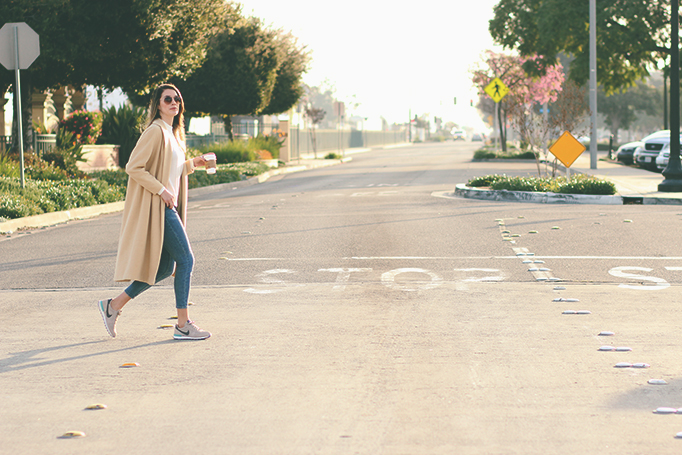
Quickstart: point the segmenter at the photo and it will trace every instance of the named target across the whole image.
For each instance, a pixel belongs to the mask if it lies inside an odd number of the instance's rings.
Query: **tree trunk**
[[[21,84],[22,88],[20,96],[22,96],[21,100],[22,108],[22,123],[24,151],[25,153],[32,149],[33,144],[31,118],[31,87],[29,83],[22,80]],[[18,134],[17,109],[15,84],[12,84],[14,97],[13,101],[13,105],[12,140],[12,148],[11,153],[16,154],[18,159],[20,153],[19,149]]]
[[[315,159],[317,159],[317,154],[316,137],[316,133],[314,127],[310,127],[312,128],[309,128],[311,139],[312,146],[314,154]]]
[[[225,131],[229,138],[230,142],[234,141],[233,133],[231,117],[231,115],[222,115],[223,120],[225,127]]]

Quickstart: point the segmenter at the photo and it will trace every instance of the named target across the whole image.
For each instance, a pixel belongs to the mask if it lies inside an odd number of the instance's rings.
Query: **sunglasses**
[[[174,100],[177,104],[181,104],[182,103],[182,99],[180,96],[170,97],[172,96],[167,96],[163,98],[163,101],[167,104],[171,104]]]

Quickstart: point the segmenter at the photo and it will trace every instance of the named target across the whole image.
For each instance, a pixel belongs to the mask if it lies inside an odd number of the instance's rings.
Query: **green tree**
[[[185,107],[190,115],[219,115],[223,118],[227,132],[232,137],[231,117],[235,115],[259,114],[270,104],[280,62],[275,40],[277,32],[264,28],[260,19],[252,17],[245,18],[240,15],[238,7],[230,6],[222,19],[222,30],[210,40],[205,62],[189,78],[178,78],[175,82],[183,93],[186,103]]]
[[[618,143],[618,134],[620,129],[628,130],[637,119],[639,114],[645,113],[650,115],[654,115],[662,109],[662,98],[660,92],[653,87],[642,82],[638,82],[636,85],[626,90],[620,91],[608,96],[600,89],[598,92],[598,111],[605,115],[605,121],[614,136],[614,141]]]
[[[295,37],[290,33],[283,33],[280,31],[277,38],[277,43],[279,50],[279,54],[280,64],[276,72],[276,79],[269,104],[260,114],[269,115],[281,113],[286,111],[296,104],[305,92],[302,80],[303,74],[307,71],[310,60],[310,55],[304,46],[299,46]]]
[[[28,70],[22,71],[22,103],[26,108],[24,124],[28,125],[29,99],[33,89],[41,90],[62,85],[82,86],[86,84],[107,88],[122,87],[125,91],[142,92],[172,76],[187,75],[202,63],[209,38],[216,32],[216,20],[228,6],[221,0],[118,0],[114,2],[102,0],[3,0],[0,4],[0,15],[4,22],[25,22],[40,35],[41,54]],[[0,71],[0,91],[4,92],[15,80],[11,71]]]
[[[515,49],[523,56],[540,55],[540,59],[526,62],[524,69],[532,74],[542,74],[547,67],[556,63],[558,54],[563,52],[576,58],[571,62],[569,78],[582,86],[589,78],[589,17],[588,2],[584,0],[501,0],[494,8],[494,17],[489,23],[489,29],[493,40],[507,48]],[[635,82],[649,76],[650,71],[669,53],[670,15],[670,1],[656,0],[637,2],[626,0],[599,0],[597,14],[597,74],[599,82],[607,94],[632,86]]]

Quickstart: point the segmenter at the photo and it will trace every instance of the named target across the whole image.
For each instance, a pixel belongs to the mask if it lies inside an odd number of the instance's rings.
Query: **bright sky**
[[[318,0],[241,0],[244,14],[260,17],[268,25],[290,31],[312,51],[313,63],[303,80],[310,85],[319,85],[327,79],[336,88],[336,97],[347,104],[355,99],[360,105],[353,113],[374,120],[382,116],[390,122],[405,122],[411,110],[413,116],[425,113],[478,129],[483,127],[476,109],[469,106],[471,99],[476,99],[476,91],[472,86],[469,71],[487,49],[502,50],[494,46],[488,31],[488,22],[492,17],[492,8],[499,0],[450,1],[436,0],[395,0],[391,2],[375,0],[346,0],[342,2],[322,2]]]

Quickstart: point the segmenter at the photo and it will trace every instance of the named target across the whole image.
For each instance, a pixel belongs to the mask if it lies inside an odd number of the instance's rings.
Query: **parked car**
[[[616,157],[617,161],[623,162],[625,164],[634,164],[633,156],[635,151],[638,147],[643,147],[643,142],[639,141],[635,141],[624,144],[619,147],[616,153]]]
[[[663,130],[652,134],[642,139],[643,146],[637,148],[633,155],[634,163],[639,166],[651,170],[657,170],[656,163],[656,159],[664,146],[670,142],[670,130]]]
[[[657,157],[655,161],[657,169],[660,171],[664,170],[667,166],[669,161],[670,151],[670,142],[663,147],[663,148]]]
[[[454,141],[455,140],[466,140],[466,131],[463,130],[453,129],[451,133],[452,133]]]
[[[471,138],[471,140],[472,142],[477,141],[484,141],[484,139],[483,135],[478,133],[474,133]]]

